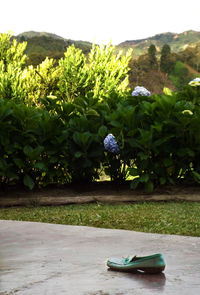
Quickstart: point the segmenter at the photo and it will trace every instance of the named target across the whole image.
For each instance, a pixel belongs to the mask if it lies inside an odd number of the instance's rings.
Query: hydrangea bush
[[[136,86],[134,89],[133,93],[132,91],[132,96],[150,96],[151,94],[145,87],[141,86]]]
[[[200,86],[200,78],[196,77],[198,78],[196,78],[189,82],[190,87],[191,86],[195,86],[194,87]]]
[[[108,134],[105,138],[104,141],[104,145],[105,149],[111,153],[116,154],[120,153],[119,152],[119,148],[114,136],[112,134]]]
[[[111,133],[107,135],[104,140],[104,147],[107,152],[105,156],[106,156],[106,160],[104,164],[104,170],[105,174],[109,176],[112,182],[113,181],[119,182],[124,180],[125,179],[124,174],[124,172],[122,168],[123,164],[123,162],[121,159],[120,150],[117,142],[113,134],[112,135]]]

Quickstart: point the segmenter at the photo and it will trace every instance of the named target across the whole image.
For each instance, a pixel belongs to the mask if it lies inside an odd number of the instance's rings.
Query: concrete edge
[[[60,205],[79,204],[83,204],[99,202],[104,203],[113,203],[111,204],[120,203],[136,202],[163,201],[183,201],[200,202],[200,194],[179,194],[173,195],[167,194],[149,195],[145,194],[143,195],[99,195],[90,196],[86,195],[76,196],[48,196],[40,197],[42,196],[19,197],[8,197],[0,199],[0,207],[23,206],[43,206]]]

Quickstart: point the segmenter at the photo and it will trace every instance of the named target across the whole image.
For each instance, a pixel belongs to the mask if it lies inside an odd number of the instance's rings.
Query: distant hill
[[[46,56],[54,58],[58,60],[60,58],[64,56],[64,52],[66,52],[68,46],[73,45],[74,43],[75,47],[80,48],[83,52],[84,53],[88,53],[92,47],[92,43],[85,41],[77,41],[63,38],[55,34],[45,32],[41,32],[29,31],[28,32],[24,32],[18,35],[13,37],[13,38],[17,38],[18,42],[27,41],[27,47],[25,52],[28,56],[29,58],[29,62],[27,63],[31,64],[36,65],[42,62],[46,57]]]
[[[133,48],[134,50],[134,55],[137,56],[145,53],[148,49],[151,44],[155,45],[158,52],[161,51],[163,44],[167,44],[171,47],[171,51],[174,52],[178,52],[184,50],[189,46],[195,46],[199,41],[200,43],[200,32],[190,30],[179,34],[170,32],[159,34],[156,35],[148,38],[136,40],[130,40],[123,42],[118,45],[119,48],[124,49]]]
[[[17,38],[24,37],[25,40],[27,40],[31,38],[36,37],[44,36],[53,38],[58,39],[65,39],[62,37],[52,33],[42,32],[30,31],[26,31],[28,32],[19,33],[21,34],[17,35]]]
[[[83,53],[88,53],[92,47],[92,43],[85,41],[66,39],[62,37],[52,33],[43,32],[27,31],[15,36],[19,42],[22,41],[27,41],[28,45],[27,44],[26,54],[30,57],[39,57],[40,60],[46,56],[54,57],[58,59],[63,56],[68,46],[74,44],[78,48],[82,49]],[[162,46],[166,44],[170,45],[172,52],[179,52],[184,50],[188,47],[196,46],[197,43],[200,42],[200,32],[191,30],[178,34],[169,32],[160,34],[150,37],[143,39],[134,40],[130,40],[123,42],[116,46],[116,49],[124,49],[133,48],[134,50],[133,55],[136,57],[147,52],[150,45],[153,44],[156,46],[157,52],[161,51]]]
[[[66,47],[73,44],[84,51],[88,51],[91,49],[92,45],[92,43],[87,41],[76,40],[66,39],[62,37],[55,34],[45,32],[27,31],[29,32],[24,32],[20,34],[15,37],[16,38],[20,41],[24,40],[29,42],[30,43],[29,47],[31,48],[31,43],[35,42],[43,41],[43,40],[47,42],[53,41],[53,42],[55,46],[54,50],[56,48],[56,44],[58,44],[58,51],[61,50],[60,47],[61,44],[63,44],[65,48],[64,48],[66,51]],[[42,42],[42,47],[43,45],[45,49],[45,42]],[[49,45],[50,44],[46,45],[46,46],[49,51]]]

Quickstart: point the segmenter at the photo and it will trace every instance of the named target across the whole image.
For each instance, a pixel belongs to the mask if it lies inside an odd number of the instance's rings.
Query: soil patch
[[[129,183],[119,184],[112,183],[107,181],[108,182],[99,182],[88,184],[53,186],[46,187],[48,188],[37,189],[30,191],[23,188],[11,188],[0,192],[0,207],[16,206],[39,205],[56,205],[79,204],[98,202],[107,203],[141,202],[148,201],[168,201],[172,200],[175,201],[179,200],[194,201],[200,202],[200,186],[190,186],[186,185],[176,186],[167,186],[163,188],[158,188],[151,194],[146,193],[142,190],[130,190]]]

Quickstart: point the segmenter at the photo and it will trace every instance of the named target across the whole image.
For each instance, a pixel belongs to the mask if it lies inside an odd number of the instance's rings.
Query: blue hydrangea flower
[[[151,94],[145,87],[141,86],[136,86],[134,89],[133,93],[132,91],[132,96],[150,96]]]
[[[112,153],[116,153],[115,154],[119,153],[119,148],[114,136],[111,134],[109,134],[105,137],[104,142],[104,146],[106,150]]]
[[[190,86],[200,86],[200,77],[199,79],[198,77],[194,79],[188,83]]]

